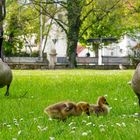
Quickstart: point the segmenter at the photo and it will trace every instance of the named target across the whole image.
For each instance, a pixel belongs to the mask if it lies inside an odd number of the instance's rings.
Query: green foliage
[[[82,43],[86,44],[86,40],[89,38],[114,37],[118,39],[124,35],[125,34],[131,33],[137,30],[137,32],[140,25],[139,22],[139,17],[140,15],[136,14],[132,14],[133,10],[134,9],[130,9],[129,6],[128,2],[121,1],[121,0],[117,3],[117,1],[115,0],[104,0],[106,1],[98,0],[100,1],[94,1],[96,2],[92,4],[85,8],[88,8],[84,10],[82,14],[85,15],[90,8],[94,8],[93,12],[87,17],[82,26],[80,31],[81,33],[84,29],[85,28],[89,26],[89,27],[85,33],[83,35],[80,41]],[[114,4],[116,1],[116,6],[115,4],[114,8],[111,8]],[[137,1],[135,0],[134,0],[135,2]]]
[[[51,24],[56,23],[62,28],[65,32],[67,36],[67,54],[69,58],[71,66],[74,67],[76,64],[76,49],[78,40],[81,43],[86,44],[86,40],[89,38],[112,37],[119,38],[125,34],[129,34],[136,33],[140,27],[140,21],[139,2],[136,0],[131,0],[127,1],[121,0],[93,0],[95,1],[89,0],[79,0],[57,1],[51,0],[44,2],[43,1],[41,5],[39,0],[35,0],[29,5],[19,5],[16,0],[15,2],[8,0],[7,3],[7,17],[5,27],[6,25],[6,32],[5,32],[7,36],[6,41],[8,41],[8,37],[12,37],[12,42],[11,46],[16,48],[15,43],[20,37],[22,43],[24,41],[21,38],[22,35],[24,39],[29,37],[33,34],[37,34],[37,42],[39,42],[39,24],[40,6],[42,7],[43,21],[43,36],[47,36],[50,30],[50,25],[46,29],[46,24],[49,19],[53,19],[53,23],[52,21]],[[95,45],[99,48],[99,43]],[[20,51],[20,48],[16,49]]]
[[[57,1],[50,0],[43,3],[43,7],[42,9],[44,14],[51,18],[52,19],[65,31],[67,38],[67,54],[69,59],[69,63],[70,67],[75,67],[76,65],[76,50],[78,41],[81,43],[86,44],[86,40],[90,38],[112,37],[120,38],[121,36],[131,29],[133,29],[137,26],[133,26],[135,22],[131,23],[130,26],[127,22],[127,19],[132,20],[129,14],[131,10],[128,5],[128,1],[120,0],[93,0],[95,1],[89,0],[82,0],[84,1],[79,0]],[[66,20],[63,20],[63,18],[57,18],[57,14],[58,15],[63,12],[64,13],[65,11]],[[53,7],[54,5],[54,10],[55,12],[53,13],[46,8],[48,6]],[[39,9],[40,5],[40,1],[34,1],[33,3],[37,6],[40,13]],[[136,3],[136,0],[132,0],[135,1]],[[138,21],[137,24],[139,24]],[[128,26],[125,25],[127,24]]]
[[[20,57],[20,54],[18,53],[21,53],[21,50],[23,46],[23,42],[19,39],[18,38],[14,38],[14,40],[12,42],[6,41],[3,42],[4,50],[6,56],[13,56],[14,54],[14,56],[19,54]]]
[[[21,39],[18,37],[22,35],[22,25],[19,21],[18,15],[17,12],[13,11],[15,12],[12,12],[10,15],[9,14],[7,18],[9,18],[8,22],[9,21],[8,23],[7,21],[7,25],[6,28],[7,26],[5,33],[7,36],[5,38],[4,43],[3,47],[4,45],[4,49],[5,55],[9,55],[14,54],[18,51],[20,51],[22,48],[23,43]],[[19,6],[15,3],[14,3],[10,6],[15,6],[16,10],[18,7]],[[11,10],[10,8],[9,10]]]
[[[93,3],[93,5],[86,9],[93,8],[93,6],[95,10],[87,17],[83,24],[81,28],[81,32],[82,32],[84,28],[90,25],[91,25],[83,35],[83,37],[80,41],[84,43],[86,43],[86,40],[90,38],[94,38],[109,37],[117,37],[119,33],[120,35],[121,30],[119,28],[121,27],[120,20],[122,16],[122,13],[120,11],[120,7],[118,7],[118,4],[113,10],[112,8],[110,13],[110,11],[106,11],[110,9],[109,7],[111,7],[113,2],[113,0],[109,1],[110,0],[107,0],[103,2],[100,1]],[[85,14],[84,11],[83,14]],[[105,15],[104,17],[102,16]]]
[[[47,140],[52,139],[49,137],[53,137],[57,140],[104,140],[122,140],[138,140],[140,136],[140,130],[139,128],[140,122],[139,118],[133,113],[139,112],[138,100],[131,88],[127,83],[131,78],[134,70],[119,71],[121,70],[98,71],[94,70],[71,70],[43,71],[37,70],[33,71],[27,70],[29,71],[14,70],[13,72],[14,78],[10,89],[11,97],[4,97],[5,90],[4,88],[0,90],[1,91],[0,98],[1,98],[0,107],[1,112],[0,119],[0,133],[1,131],[0,139],[3,140],[16,139],[23,140],[21,139],[40,140]],[[94,115],[88,117],[84,114],[78,117],[72,117],[68,118],[66,122],[57,121],[57,120],[50,121],[47,116],[44,112],[45,107],[56,102],[68,100],[76,102],[82,101],[86,101],[90,103],[96,103],[98,96],[102,95],[106,95],[108,103],[112,108],[109,115],[102,117],[98,117]]]
[[[24,24],[23,25],[23,28],[22,33],[25,35],[29,35],[31,36],[32,34],[36,34],[38,35],[39,33],[39,15],[37,11],[33,8],[33,5],[29,5],[29,6],[24,7],[19,10],[21,10],[20,13],[20,23]],[[39,36],[37,36],[38,37],[39,39]]]
[[[21,51],[21,50],[24,46],[25,38],[31,37],[33,34],[37,34],[37,38],[39,38],[39,16],[37,12],[37,11],[34,10],[32,5],[24,6],[21,5],[15,1],[7,1],[7,16],[5,22],[5,34],[4,47],[5,55],[15,55],[22,52]]]

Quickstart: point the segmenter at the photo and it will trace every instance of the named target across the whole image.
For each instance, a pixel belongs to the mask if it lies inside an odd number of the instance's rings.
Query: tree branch
[[[137,8],[137,7],[132,4],[133,3],[129,1],[125,2],[129,5],[129,7],[133,8],[135,12],[139,13],[140,11],[140,7]]]
[[[88,6],[94,1],[92,0],[90,2],[84,5],[84,6]]]
[[[85,20],[89,15],[89,14],[95,10],[92,9],[94,8],[90,9],[87,13],[81,20],[81,24],[84,22],[82,21],[86,21]]]
[[[43,2],[41,3],[46,5],[53,4],[58,4],[66,9],[67,8],[66,4],[67,6],[67,3],[63,1],[59,1],[49,0],[50,1]],[[31,1],[35,4],[38,4],[39,2],[35,0],[33,0]]]
[[[61,20],[56,18],[55,17],[55,16],[57,12],[53,13],[53,15],[46,10],[46,8],[45,8],[39,4],[38,6],[41,8],[42,8],[42,10],[43,12],[39,14],[41,14],[46,15],[50,18],[54,20],[65,32],[67,35],[67,29],[63,26],[67,26],[68,25]],[[40,11],[40,9],[39,10],[36,6],[35,8],[39,13]]]
[[[81,34],[80,32],[79,39],[83,36],[83,35],[93,24],[92,22],[90,25],[85,28],[82,32]]]
[[[86,31],[94,24],[100,21],[111,12],[111,10],[121,1],[119,0],[114,4],[114,5],[107,10],[105,14],[101,16],[99,15],[97,16],[95,22],[93,23],[92,21],[92,24],[91,24],[84,29],[82,33],[80,33],[79,38],[81,38]],[[95,16],[95,13],[94,14]],[[87,14],[87,16],[88,16],[88,15]]]
[[[3,21],[6,15],[5,0],[1,0],[0,5],[0,15],[1,13],[0,18],[0,22]]]
[[[47,30],[47,32],[45,38],[44,46],[42,50],[42,53],[44,53],[45,47],[48,37],[51,27],[53,23],[53,19],[52,18],[49,26]]]

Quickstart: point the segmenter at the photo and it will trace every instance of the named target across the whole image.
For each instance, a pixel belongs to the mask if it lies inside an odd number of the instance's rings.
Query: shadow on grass
[[[15,95],[11,93],[10,94],[9,96],[6,96],[2,94],[0,94],[0,100],[3,99],[28,99],[32,98],[28,96],[28,91],[25,91],[25,92],[21,94],[22,93],[17,94],[16,92],[16,95]]]

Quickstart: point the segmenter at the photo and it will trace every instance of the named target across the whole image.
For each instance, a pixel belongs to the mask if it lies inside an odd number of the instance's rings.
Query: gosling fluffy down
[[[63,101],[65,102],[61,102],[48,106],[47,109],[46,107],[44,111],[50,118],[55,119],[65,120],[67,117],[72,116],[79,116],[83,113],[81,112],[85,112],[88,116],[89,114],[89,104],[86,102],[80,102],[76,104],[76,103],[69,101]]]
[[[107,115],[109,113],[109,109],[108,105],[109,105],[105,97],[104,96],[100,96],[99,98],[98,96],[97,104],[91,104],[90,107],[90,113],[92,114],[93,113],[97,115],[97,116],[102,115]]]
[[[3,62],[1,58],[0,59],[0,88],[4,88],[2,87],[7,86],[7,89],[5,95],[6,96],[10,95],[9,94],[9,88],[11,84],[12,80],[12,72],[10,68],[7,64]]]

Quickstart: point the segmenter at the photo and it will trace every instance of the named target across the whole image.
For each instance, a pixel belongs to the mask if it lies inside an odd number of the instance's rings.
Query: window
[[[120,49],[120,53],[123,53],[123,49]]]
[[[113,54],[115,53],[111,52],[111,56],[115,55]]]

